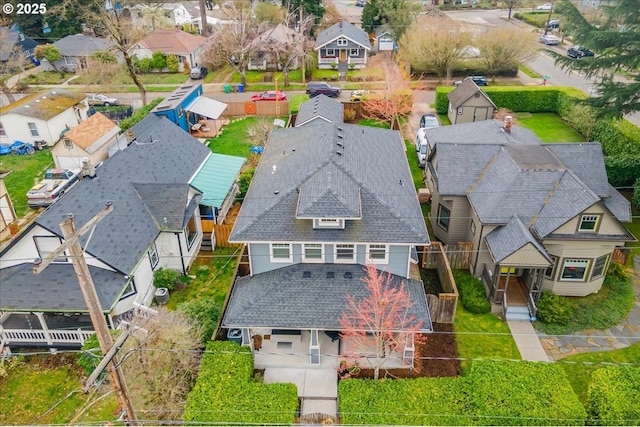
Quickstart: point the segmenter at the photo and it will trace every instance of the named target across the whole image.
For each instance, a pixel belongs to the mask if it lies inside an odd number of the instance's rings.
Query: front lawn
[[[17,217],[21,218],[29,211],[26,195],[27,191],[33,186],[35,182],[41,180],[47,168],[53,167],[53,160],[49,149],[44,150],[37,151],[32,155],[23,155],[19,156],[7,155],[0,157],[0,171],[12,171],[4,179],[8,192],[16,212]]]
[[[524,113],[516,113],[517,122],[522,126],[531,130],[545,143],[585,142],[584,137],[563,120],[560,116],[554,113],[536,113],[532,114]]]
[[[180,85],[186,82],[189,78],[188,74],[178,73],[146,73],[138,75],[144,85],[154,84],[173,85]],[[134,83],[128,73],[122,72],[109,79],[109,85],[133,85]],[[71,84],[93,84],[93,81],[82,75],[73,80]]]
[[[77,416],[76,422],[80,424],[104,423],[117,420],[119,413],[115,411],[118,405],[115,395],[111,393],[99,401],[100,396],[93,393],[85,395],[81,392],[82,380],[85,374],[75,361],[76,357],[67,355],[46,355],[44,356],[29,356],[28,359],[10,367],[6,376],[0,376],[0,425],[41,425],[68,424]],[[3,362],[5,365],[16,363],[12,357]]]
[[[55,85],[60,84],[74,76],[73,73],[60,72],[52,71],[44,71],[39,73],[27,76],[27,80],[30,85],[38,85],[42,84],[47,85]]]

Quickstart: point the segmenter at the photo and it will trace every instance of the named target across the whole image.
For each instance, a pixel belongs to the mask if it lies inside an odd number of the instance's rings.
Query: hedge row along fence
[[[572,388],[563,369],[558,364],[523,362],[491,361],[474,361],[470,377],[442,378],[422,378],[407,380],[386,380],[382,381],[350,379],[339,382],[340,415],[343,424],[364,425],[584,425],[587,418],[586,412]]]
[[[183,418],[184,422],[205,424],[274,425],[288,425],[294,423],[298,407],[297,387],[293,384],[265,384],[253,379],[253,355],[248,347],[242,347],[235,343],[227,341],[215,341],[208,344],[201,363],[197,381],[188,396]]]
[[[640,175],[640,128],[626,120],[599,120],[593,125],[591,116],[582,114],[573,114],[579,101],[587,98],[586,94],[578,89],[566,87],[488,87],[483,90],[499,108],[506,108],[515,112],[528,112],[532,113],[547,112],[556,113],[579,132],[583,133],[585,129],[593,129],[590,139],[601,143],[605,158],[605,163],[610,183],[615,187],[633,187],[635,179]],[[448,103],[447,95],[456,87],[437,87],[436,92],[436,111],[441,114],[446,114],[448,109]]]
[[[589,397],[589,412],[606,425],[638,425],[640,421],[640,406],[638,399],[640,392],[640,368],[625,366],[618,367],[612,366],[607,366],[594,371],[588,393]]]

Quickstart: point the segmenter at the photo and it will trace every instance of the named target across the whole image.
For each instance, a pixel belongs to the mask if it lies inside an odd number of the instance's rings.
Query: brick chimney
[[[342,28],[343,26],[343,22],[341,19],[339,22],[339,28]]]
[[[512,117],[508,115],[504,117],[504,129],[507,133],[511,133],[512,123]]]

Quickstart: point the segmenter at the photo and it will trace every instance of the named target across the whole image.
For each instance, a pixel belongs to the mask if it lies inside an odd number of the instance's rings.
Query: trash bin
[[[224,92],[226,93],[230,93],[231,90],[230,85],[226,84],[224,86]]]
[[[243,93],[244,91],[244,85],[242,84],[238,84],[238,91],[239,93]]]
[[[155,299],[157,304],[162,305],[167,303],[169,299],[169,290],[166,288],[157,288],[155,292]]]
[[[242,330],[240,329],[229,329],[227,336],[227,340],[230,341],[235,342],[240,345],[242,344]]]

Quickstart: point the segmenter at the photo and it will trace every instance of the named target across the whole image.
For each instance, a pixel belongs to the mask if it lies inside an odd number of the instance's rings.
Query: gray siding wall
[[[439,240],[446,244],[461,242],[467,240],[467,231],[469,227],[470,206],[465,196],[442,196],[435,192],[432,201],[432,208],[430,216],[434,233]],[[450,217],[448,229],[445,229],[438,224],[438,213],[440,203],[450,210]]]

